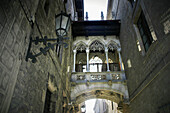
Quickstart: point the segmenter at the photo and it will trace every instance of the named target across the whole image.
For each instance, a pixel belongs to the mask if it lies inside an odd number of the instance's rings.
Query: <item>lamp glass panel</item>
[[[70,23],[71,21],[69,17],[68,20],[69,18],[68,23],[66,30],[66,32],[68,32],[70,25]]]
[[[66,29],[67,21],[68,21],[68,17],[63,15],[62,18],[62,23],[61,28]]]
[[[62,36],[66,35],[66,34],[65,30],[60,30],[60,31],[59,35]]]
[[[56,30],[60,28],[61,16],[61,15],[57,17],[56,18]]]
[[[58,35],[62,36],[66,35],[66,34],[65,30],[61,29],[60,29],[56,31]]]

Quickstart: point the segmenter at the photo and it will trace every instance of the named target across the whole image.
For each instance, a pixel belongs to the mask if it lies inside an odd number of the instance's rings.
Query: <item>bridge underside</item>
[[[115,83],[109,84],[109,82],[107,83],[100,83],[86,84],[88,83],[84,84],[79,84],[75,86],[72,86],[71,95],[71,100],[77,104],[81,104],[80,103],[90,99],[97,98],[105,99],[113,101],[117,103],[119,103],[121,101],[127,101],[128,99],[128,95],[127,86],[121,83]]]
[[[80,95],[76,97],[76,103],[79,104],[87,100],[92,99],[98,98],[101,99],[105,99],[110,100],[114,102],[119,103],[122,99],[123,98],[121,94],[115,93],[111,91],[101,90],[94,90],[89,92],[83,93]],[[97,93],[99,94],[96,94]]]

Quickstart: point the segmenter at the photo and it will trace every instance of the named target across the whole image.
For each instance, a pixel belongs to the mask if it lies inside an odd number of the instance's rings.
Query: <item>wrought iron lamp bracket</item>
[[[26,57],[26,61],[29,61],[27,60],[31,59],[33,64],[34,63],[37,61],[36,58],[37,57],[43,54],[43,55],[47,55],[47,53],[50,49],[54,50],[54,48],[56,45],[60,45],[60,46],[64,45],[64,48],[67,48],[68,46],[68,44],[64,42],[64,40],[68,40],[70,38],[68,37],[64,37],[57,35],[58,38],[54,39],[48,39],[48,37],[46,36],[42,39],[41,39],[38,37],[37,36],[35,40],[32,39],[32,37],[30,37],[30,41]],[[35,54],[34,55],[31,51],[32,42],[33,43],[36,45],[40,44],[38,43],[42,43],[46,46],[43,48],[41,46],[40,51],[40,52]],[[54,43],[48,43],[51,41],[56,42]]]

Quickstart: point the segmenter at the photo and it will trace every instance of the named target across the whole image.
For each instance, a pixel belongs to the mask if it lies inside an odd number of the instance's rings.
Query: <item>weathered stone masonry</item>
[[[31,24],[28,20],[34,17],[38,25],[43,36],[48,36],[48,38],[55,38],[55,14],[58,14],[64,8],[62,1],[58,0],[52,1],[49,0],[49,6],[46,10],[44,7],[46,0],[33,0],[29,1],[25,0],[2,0],[0,3],[0,12],[1,16],[0,21],[0,57],[0,110],[1,113],[39,113],[43,112],[44,106],[45,96],[47,88],[52,92],[53,97],[51,101],[53,101],[53,108],[57,108],[50,111],[57,112],[62,112],[63,108],[63,100],[66,96],[66,102],[70,101],[69,100],[69,74],[66,72],[68,63],[70,57],[65,57],[65,54],[62,54],[62,61],[57,57],[56,52],[50,50],[46,57],[42,55],[37,58],[37,62],[34,64],[30,61],[26,62],[25,59],[27,52],[30,37],[34,38],[40,35],[36,25],[31,26]],[[44,44],[37,45],[39,46],[33,45],[31,49],[34,53],[38,52],[40,47],[44,47]],[[70,47],[66,49],[63,49],[63,53],[66,52],[69,54]],[[65,94],[65,97],[62,96]]]
[[[167,112],[168,108],[169,100],[170,93],[168,91],[170,90],[168,85],[169,81],[169,70],[170,64],[169,66],[170,56],[170,45],[169,47],[170,41],[170,33],[165,32],[165,30],[168,31],[168,30],[163,23],[170,19],[169,17],[170,13],[169,9],[170,5],[168,0],[137,0],[133,7],[128,0],[124,0],[119,2],[119,9],[117,17],[119,19],[121,19],[121,25],[120,40],[122,47],[122,55],[123,61],[125,65],[125,69],[128,83],[128,87],[130,99],[130,113],[154,113],[158,112],[163,113],[163,109]],[[153,42],[149,48],[150,49],[146,52],[142,49],[142,51],[138,51],[137,40],[141,40],[139,35],[135,30],[135,26],[138,19],[141,11],[143,11],[148,24],[151,31],[154,31],[158,41]],[[129,58],[132,64],[132,68],[128,68],[127,61]],[[163,106],[164,108],[160,108]],[[141,46],[142,47],[142,43]]]

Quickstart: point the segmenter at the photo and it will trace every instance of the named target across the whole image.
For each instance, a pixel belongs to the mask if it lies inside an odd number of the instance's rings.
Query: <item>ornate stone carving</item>
[[[110,86],[112,85],[112,81],[110,79],[108,82],[109,87]]]
[[[112,77],[113,80],[120,80],[121,78],[120,79],[120,74],[113,74]]]
[[[77,51],[81,51],[86,50],[86,45],[82,44],[79,44],[77,47]]]
[[[91,75],[92,80],[105,80],[106,79],[106,75]]]
[[[85,75],[77,75],[77,80],[85,80]]]
[[[95,51],[98,50],[99,51],[104,50],[104,46],[100,41],[96,40],[92,42],[89,48],[91,48],[89,49]]]
[[[111,42],[108,46],[108,49],[113,51],[114,50],[118,47],[114,44],[112,43]]]

